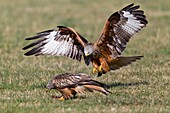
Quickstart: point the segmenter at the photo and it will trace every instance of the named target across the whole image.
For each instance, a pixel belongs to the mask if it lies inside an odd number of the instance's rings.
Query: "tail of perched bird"
[[[106,89],[108,89],[108,86],[100,82],[93,80],[91,80],[89,81],[83,85],[82,86],[86,88],[90,91],[94,91],[92,90],[98,91],[106,95],[109,95],[107,94],[112,93]]]
[[[111,61],[109,65],[111,70],[115,70],[120,68],[121,67],[126,66],[132,63],[133,62],[137,61],[135,60],[139,60],[144,56],[130,56],[126,57],[122,56],[121,57],[117,57],[116,60]]]

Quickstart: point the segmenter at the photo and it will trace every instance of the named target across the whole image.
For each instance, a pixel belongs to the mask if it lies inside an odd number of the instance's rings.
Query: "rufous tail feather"
[[[126,66],[132,63],[133,62],[137,61],[135,60],[139,60],[144,56],[128,56],[130,57],[126,56],[128,57],[117,57],[117,59],[110,62],[109,65],[110,69],[113,70],[119,69],[121,67]]]

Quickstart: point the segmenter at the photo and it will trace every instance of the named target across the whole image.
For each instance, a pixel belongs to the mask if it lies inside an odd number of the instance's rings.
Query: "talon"
[[[102,73],[98,72],[98,76],[97,74],[98,77],[102,76]]]
[[[98,71],[98,77],[99,77],[103,74],[104,74],[105,71],[103,71],[102,66],[99,66]]]
[[[46,88],[46,92],[49,92],[51,90],[47,89]]]
[[[93,73],[96,73],[97,71],[97,69],[95,68],[93,68]]]
[[[65,100],[65,98],[63,96],[58,99],[60,100]]]
[[[101,74],[103,70],[102,71],[102,66],[99,66],[98,70]]]

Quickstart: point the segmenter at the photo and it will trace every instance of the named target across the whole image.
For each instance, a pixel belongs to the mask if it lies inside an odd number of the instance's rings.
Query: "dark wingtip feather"
[[[148,20],[147,20],[145,15],[143,14],[139,14],[135,13],[133,14],[137,19],[138,20],[139,20],[142,25],[143,23],[146,27],[146,24],[148,24]]]
[[[68,28],[65,26],[57,26],[57,28]]]
[[[135,10],[137,11],[133,11],[132,14],[133,14],[136,15],[134,14],[144,15],[144,11],[142,10]]]
[[[146,18],[146,16],[145,15],[137,14],[132,14],[137,18],[147,19]]]
[[[25,50],[32,47],[36,45],[36,43],[32,43],[22,48],[24,50]]]
[[[26,50],[28,48],[24,47],[23,46],[22,50]]]
[[[148,21],[145,19],[141,19],[140,23],[141,21],[141,23],[146,25],[147,23],[148,25]]]
[[[51,32],[55,30],[53,29],[49,29],[51,30],[46,30],[36,33],[38,34],[47,35]]]
[[[127,10],[131,12],[132,11],[134,11],[140,8],[140,5],[139,5],[132,7]]]
[[[124,10],[125,11],[130,8],[135,4],[133,3],[130,4],[122,9],[122,12]]]
[[[47,34],[39,34],[35,36],[31,37],[25,38],[25,40],[32,40],[36,39],[41,38],[48,35],[50,33],[45,33]]]
[[[39,35],[38,35],[36,36],[25,38],[25,40],[32,40],[37,39],[42,37]]]
[[[24,54],[25,56],[29,56],[39,53],[41,50],[41,48],[33,48],[33,49],[29,51]]]
[[[46,39],[41,39],[43,40],[39,40],[28,45],[22,48],[24,50],[25,50],[32,47],[37,45],[38,44],[39,44]]]

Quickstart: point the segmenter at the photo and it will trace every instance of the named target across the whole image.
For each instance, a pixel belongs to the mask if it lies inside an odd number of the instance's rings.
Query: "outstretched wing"
[[[28,40],[33,40],[37,39],[38,40],[24,47],[23,50],[29,49],[29,48],[33,47],[33,49],[32,49],[24,54],[24,55],[28,56],[33,55],[37,56],[38,55],[47,55],[60,56],[64,56],[68,57],[81,61],[81,58],[83,54],[84,56],[83,50],[84,52],[84,46],[88,41],[85,39],[73,29],[68,27],[61,26],[57,26],[57,28],[52,30],[49,30],[38,33],[37,34],[36,36],[28,38],[25,39]]]
[[[101,35],[99,39],[96,43],[95,45],[102,51],[107,55],[111,55],[112,58],[114,58],[120,55],[122,55],[121,54],[125,48],[130,38],[137,33],[144,27],[145,27],[148,22],[147,22],[145,14],[144,16],[144,11],[137,9],[141,6],[137,5],[138,6],[132,6],[135,4],[131,4],[125,7],[121,10],[112,14],[108,19],[106,22]]]

